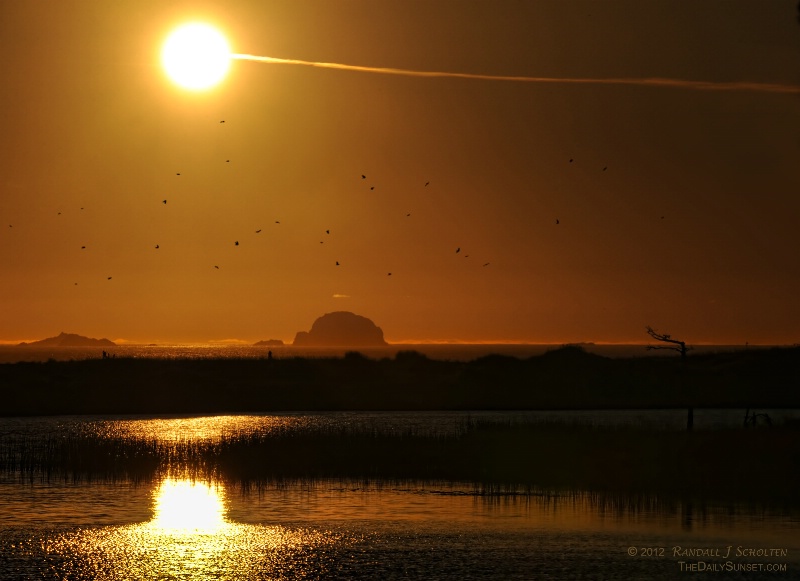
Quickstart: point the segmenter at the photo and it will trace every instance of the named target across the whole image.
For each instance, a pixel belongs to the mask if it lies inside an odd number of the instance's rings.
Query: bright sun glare
[[[230,65],[230,49],[225,37],[216,29],[204,23],[190,23],[179,27],[170,34],[162,49],[162,63],[170,79],[182,87],[193,90],[204,90],[216,85],[225,77]]]
[[[154,519],[152,523],[156,528],[166,531],[187,533],[198,532],[213,532],[225,526],[225,507],[221,492],[216,488],[203,483],[180,480],[167,479],[163,481],[155,495],[156,506]]]

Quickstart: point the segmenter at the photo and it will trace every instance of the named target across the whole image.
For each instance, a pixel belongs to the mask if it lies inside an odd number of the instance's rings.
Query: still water
[[[0,579],[218,579],[444,579],[670,579],[697,575],[727,579],[800,579],[800,514],[794,509],[779,510],[753,505],[703,505],[645,497],[611,497],[585,491],[535,495],[483,496],[466,482],[414,483],[330,481],[276,483],[255,490],[224,482],[164,477],[152,483],[65,480],[60,478],[24,480],[8,475],[0,477]],[[463,424],[464,416],[412,414],[296,414],[283,416],[157,417],[0,419],[0,437],[34,437],[63,430],[172,439],[214,438],[236,430],[257,430],[288,424],[298,430],[322,421],[397,426],[415,421],[418,429],[445,432]],[[491,416],[503,422],[502,412]]]

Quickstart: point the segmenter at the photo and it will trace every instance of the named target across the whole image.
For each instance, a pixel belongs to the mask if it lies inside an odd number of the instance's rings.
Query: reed
[[[729,500],[797,504],[800,481],[800,431],[794,427],[678,432],[551,423],[467,423],[460,432],[449,436],[375,430],[321,428],[230,434],[208,441],[185,440],[176,442],[94,436],[0,437],[0,474],[17,479],[123,480],[150,481],[170,474],[199,479],[220,479],[245,489],[279,485],[283,482],[334,480],[382,482],[429,482],[444,481],[473,483],[476,490],[489,495],[536,494],[545,491],[595,491],[610,494],[656,494],[679,498]]]

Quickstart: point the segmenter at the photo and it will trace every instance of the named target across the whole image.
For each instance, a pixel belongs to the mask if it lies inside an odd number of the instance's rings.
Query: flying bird
[[[281,222],[276,220],[275,223],[277,224],[281,224],[279,223]]]
[[[219,269],[219,266],[215,265],[214,267],[215,269]]]
[[[225,122],[225,120],[221,120],[220,123],[220,124],[224,124]]]
[[[366,179],[366,176],[363,174],[361,175],[362,179]]]
[[[239,244],[238,240],[236,241],[235,242],[235,246],[238,246]]]
[[[255,233],[259,233],[263,230],[259,229],[255,231]]]
[[[330,234],[330,230],[326,230],[326,234]]]
[[[558,220],[557,218],[555,223],[557,224],[560,224],[559,218]]]
[[[166,205],[167,204],[167,200],[165,199],[161,202]]]
[[[340,264],[337,260],[335,264],[337,266],[339,266]]]
[[[391,276],[392,274],[390,271],[387,275],[387,276]]]
[[[106,278],[108,279],[106,280],[112,280],[112,277],[110,276]]]
[[[85,249],[87,247],[85,246],[81,246],[81,249]]]
[[[485,267],[490,265],[490,263],[488,262],[486,263],[485,263],[481,266]]]
[[[155,245],[155,249],[159,249],[161,247],[158,245],[159,244]]]
[[[375,186],[371,186],[370,190],[374,190],[375,188]]]
[[[429,181],[425,183],[426,188],[428,186],[430,182]]]
[[[177,177],[178,176],[182,175],[180,173],[176,173]]]
[[[458,253],[459,253],[461,249],[459,248],[461,247],[458,247],[455,252]]]

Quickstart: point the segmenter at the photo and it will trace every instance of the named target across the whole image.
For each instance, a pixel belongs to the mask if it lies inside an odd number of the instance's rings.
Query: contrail
[[[242,54],[230,54],[231,59],[254,61],[275,64],[286,64],[351,71],[430,78],[454,78],[531,83],[611,85],[623,85],[678,88],[705,91],[728,91],[800,94],[800,86],[771,83],[762,83],[743,81],[720,82],[687,80],[664,78],[565,78],[494,75],[433,71],[420,71],[394,68],[361,66],[324,62],[319,62]]]

